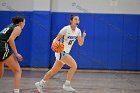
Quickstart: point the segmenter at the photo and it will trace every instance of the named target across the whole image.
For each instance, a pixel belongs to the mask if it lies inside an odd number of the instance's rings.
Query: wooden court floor
[[[110,72],[95,72],[97,71],[91,72],[86,72],[78,71],[80,72],[76,72],[74,78],[73,76],[73,80],[71,82],[72,85],[76,90],[77,91],[73,93],[140,93],[140,74],[138,73],[128,73]],[[35,71],[25,70],[27,71],[23,71],[22,77],[21,88],[22,93],[38,93],[34,85],[35,82],[41,80],[41,79],[44,75],[47,72],[45,71]],[[67,71],[61,71],[58,73],[49,80],[46,85],[44,89],[44,93],[72,93],[70,92],[64,91],[62,88],[62,86],[65,81]],[[13,75],[11,71],[7,70],[5,70],[5,72],[4,76],[0,81],[0,93],[12,93],[13,87]]]

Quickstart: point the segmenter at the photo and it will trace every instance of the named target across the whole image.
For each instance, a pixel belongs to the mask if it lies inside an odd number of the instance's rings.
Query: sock
[[[14,89],[14,93],[20,93],[20,89]]]
[[[66,80],[65,84],[68,85],[70,85],[70,81]]]
[[[40,85],[43,86],[45,85],[46,81],[42,79],[40,82]]]

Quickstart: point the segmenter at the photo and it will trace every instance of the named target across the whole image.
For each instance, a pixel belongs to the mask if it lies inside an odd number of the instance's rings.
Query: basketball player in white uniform
[[[63,85],[63,89],[67,91],[75,91],[75,89],[70,86],[70,82],[77,68],[77,65],[75,61],[72,57],[72,56],[69,55],[69,53],[76,39],[77,39],[80,46],[82,46],[84,42],[84,38],[86,37],[86,33],[84,31],[82,35],[81,34],[81,30],[78,28],[76,27],[79,25],[80,21],[79,22],[79,17],[75,15],[73,15],[72,17],[71,15],[70,21],[70,25],[63,27],[57,36],[53,41],[53,42],[58,41],[59,41],[63,42],[64,46],[64,51],[60,53],[55,53],[56,60],[52,68],[48,71],[44,77],[40,82],[36,82],[35,84],[38,90],[38,92],[43,93],[43,88],[45,85],[46,81],[47,81],[55,74],[65,65],[63,64],[66,64],[71,67],[70,68],[67,74],[66,82]]]

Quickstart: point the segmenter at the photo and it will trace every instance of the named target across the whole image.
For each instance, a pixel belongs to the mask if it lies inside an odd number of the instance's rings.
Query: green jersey
[[[7,41],[9,38],[15,27],[17,27],[19,25],[11,24],[10,25],[3,29],[0,33],[0,40],[3,41]]]

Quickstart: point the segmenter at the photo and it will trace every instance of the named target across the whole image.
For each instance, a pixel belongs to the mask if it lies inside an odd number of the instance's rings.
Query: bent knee
[[[17,69],[14,69],[13,72],[17,74],[18,72],[18,74],[22,74],[22,72],[21,68]]]
[[[77,70],[77,65],[73,65],[75,66],[71,66],[72,69]]]

